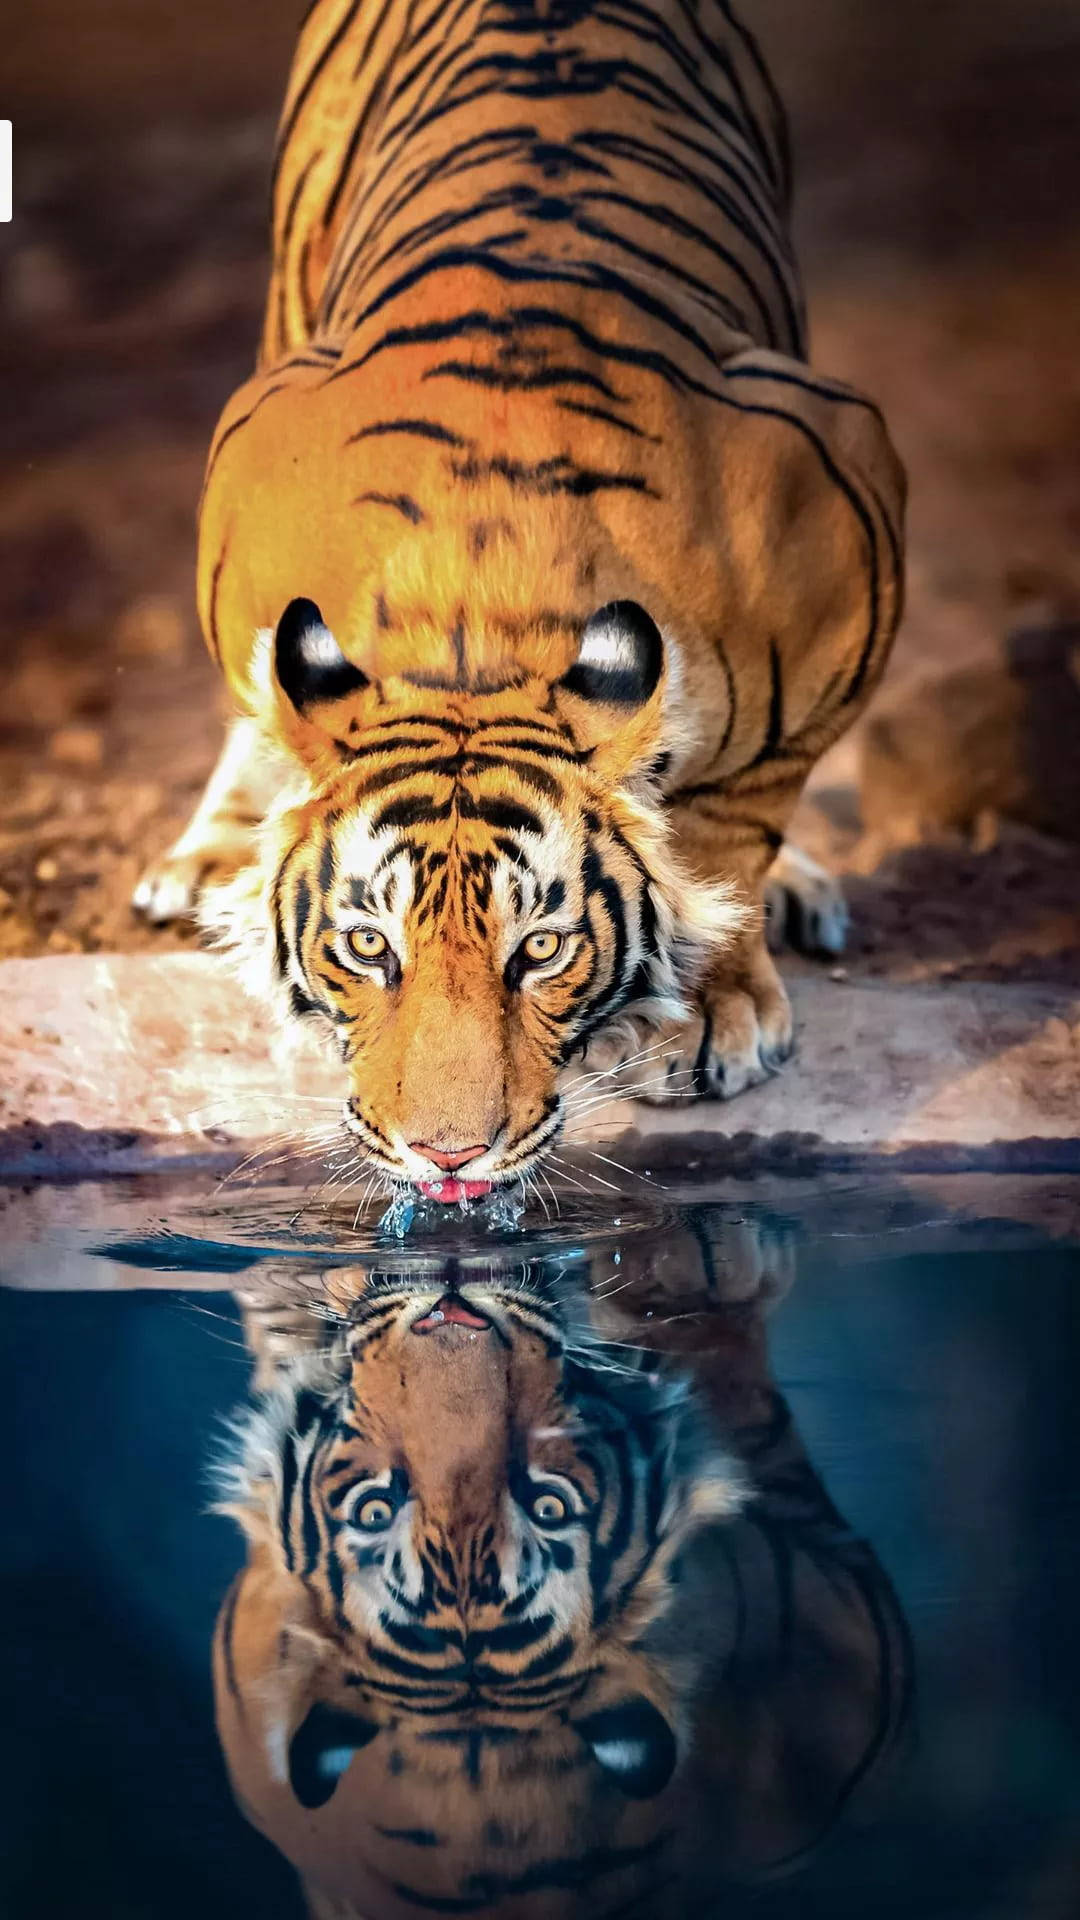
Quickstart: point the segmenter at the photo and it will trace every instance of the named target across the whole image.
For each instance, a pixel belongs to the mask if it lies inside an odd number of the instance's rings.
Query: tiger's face
[[[528,1275],[522,1280],[378,1280],[368,1285],[344,1340],[305,1374],[294,1368],[250,1422],[230,1504],[252,1538],[251,1565],[220,1625],[218,1673],[241,1708],[244,1664],[263,1638],[274,1659],[254,1684],[263,1726],[261,1752],[251,1758],[251,1724],[241,1736],[245,1767],[269,1772],[302,1808],[326,1805],[358,1752],[383,1741],[374,1763],[382,1795],[398,1791],[385,1777],[388,1745],[399,1752],[408,1725],[442,1781],[446,1765],[478,1765],[452,1750],[472,1726],[490,1734],[490,1768],[510,1767],[512,1795],[555,1755],[569,1774],[599,1764],[632,1799],[659,1794],[676,1762],[672,1693],[634,1646],[667,1603],[669,1560],[699,1525],[738,1509],[740,1478],[713,1441],[685,1384],[567,1349],[564,1321]],[[406,1797],[424,1793],[415,1776],[402,1785]]]
[[[370,1167],[438,1198],[455,1201],[524,1176],[562,1126],[561,1073],[594,1033],[622,1012],[661,1017],[685,1012],[684,994],[708,958],[739,923],[740,913],[723,889],[702,887],[679,869],[649,793],[647,763],[657,741],[662,701],[663,649],[659,633],[640,609],[619,602],[586,625],[575,662],[554,686],[536,673],[484,692],[431,691],[399,678],[376,685],[344,658],[311,602],[294,602],[275,634],[276,682],[310,735],[315,713],[322,750],[302,798],[271,819],[259,873],[240,882],[268,984],[290,1016],[332,1028],[349,1077],[344,1116]]]

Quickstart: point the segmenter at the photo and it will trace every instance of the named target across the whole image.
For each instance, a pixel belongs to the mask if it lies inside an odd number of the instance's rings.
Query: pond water
[[[800,1181],[696,1186],[612,1175],[613,1187],[563,1192],[551,1217],[426,1212],[403,1241],[299,1193],[194,1182],[8,1192],[0,1216],[7,1476],[3,1523],[4,1777],[0,1910],[8,1920],[285,1917],[315,1915],[496,1914],[514,1920],[647,1920],[720,1914],[755,1920],[1073,1920],[1080,1911],[1080,1414],[1080,1181],[947,1178],[873,1187]]]

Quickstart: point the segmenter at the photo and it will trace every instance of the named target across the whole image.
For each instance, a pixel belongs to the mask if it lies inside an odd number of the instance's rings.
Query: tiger
[[[239,1806],[301,1872],[311,1914],[346,1920],[400,1920],[419,1911],[559,1920],[714,1913],[718,1885],[794,1863],[832,1827],[850,1794],[896,1748],[909,1696],[910,1666],[902,1617],[886,1575],[833,1509],[768,1378],[760,1311],[721,1313],[704,1341],[695,1315],[696,1361],[606,1339],[561,1259],[498,1266],[475,1258],[439,1273],[334,1275],[341,1325],[249,1301],[246,1327],[264,1373],[262,1394],[241,1418],[223,1503],[245,1529],[247,1558],[220,1610],[213,1652],[217,1722]]]
[[[859,713],[883,671],[901,608],[904,476],[878,408],[860,392],[808,370],[803,299],[789,235],[790,165],[784,115],[755,39],[723,0],[316,0],[302,25],[283,110],[274,168],[271,278],[256,370],[226,404],[210,448],[200,512],[197,591],[201,628],[239,712],[189,828],[135,892],[135,907],[159,921],[193,907],[288,1033],[314,1028],[341,1054],[345,1123],[374,1172],[439,1199],[466,1199],[526,1176],[563,1128],[565,1071],[591,1046],[649,1055],[623,1084],[650,1101],[732,1096],[774,1074],[793,1050],[792,1008],[765,939],[763,900],[776,875],[797,892],[809,872],[782,837],[811,766]],[[819,945],[838,945],[840,912],[818,904]]]

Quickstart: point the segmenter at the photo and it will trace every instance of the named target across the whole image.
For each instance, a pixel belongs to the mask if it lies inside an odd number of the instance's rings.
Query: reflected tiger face
[[[656,744],[663,662],[661,637],[647,616],[620,603],[586,626],[575,665],[562,676],[557,697],[540,679],[475,696],[372,683],[344,658],[311,602],[295,602],[274,637],[277,681],[294,714],[316,712],[323,755],[312,790],[272,818],[259,871],[224,890],[217,918],[233,940],[262,955],[263,983],[290,1017],[330,1026],[348,1072],[345,1120],[370,1168],[450,1201],[524,1176],[561,1127],[560,1075],[592,1035],[621,1013],[682,1017],[688,988],[743,917],[724,889],[691,882],[671,853],[659,811],[628,776]],[[619,744],[596,732],[601,709]]]
[[[712,1440],[685,1383],[596,1357],[570,1355],[561,1319],[532,1283],[500,1280],[460,1287],[389,1280],[369,1284],[344,1340],[307,1370],[293,1366],[250,1423],[229,1503],[249,1531],[282,1633],[278,1663],[293,1664],[295,1685],[273,1743],[296,1799],[312,1807],[329,1799],[355,1751],[411,1715],[422,1728],[480,1726],[549,1729],[583,1766],[594,1755],[632,1796],[659,1792],[676,1762],[675,1708],[634,1643],[667,1604],[670,1558],[703,1520],[735,1511],[742,1497],[739,1477]]]
[[[658,1301],[662,1277],[631,1257],[616,1308],[537,1257],[508,1272],[472,1254],[438,1274],[335,1272],[318,1298],[350,1320],[315,1357],[309,1294],[252,1302],[248,1338],[278,1383],[247,1423],[229,1503],[248,1531],[248,1560],[220,1611],[215,1647],[217,1720],[234,1789],[243,1810],[308,1878],[312,1911],[403,1920],[418,1910],[580,1920],[580,1912],[682,1915],[695,1858],[716,1890],[728,1865],[758,1874],[815,1846],[896,1748],[910,1702],[910,1645],[895,1594],[874,1555],[833,1506],[769,1377],[762,1327],[744,1314],[676,1313],[670,1335],[696,1347],[692,1386],[681,1361],[590,1334],[599,1323],[633,1334],[627,1302]],[[741,1465],[716,1445],[729,1432]]]

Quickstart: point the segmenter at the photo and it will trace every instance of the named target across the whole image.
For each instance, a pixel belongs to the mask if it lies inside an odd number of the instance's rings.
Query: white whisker
[[[577,1085],[582,1085],[597,1080],[614,1077],[640,1062],[655,1056],[662,1057],[675,1057],[682,1051],[679,1047],[671,1045],[668,1040],[661,1039],[648,1046],[643,1047],[627,1055],[610,1067],[596,1070],[580,1076]]]
[[[654,1190],[661,1191],[665,1190],[662,1186],[651,1174],[642,1170],[629,1167],[599,1152],[594,1147],[584,1147],[580,1149],[591,1157],[599,1160],[632,1178],[648,1183]]]
[[[658,1090],[653,1082],[643,1082],[638,1085],[618,1090],[617,1094],[609,1093],[591,1096],[588,1100],[566,1109],[568,1120],[578,1121],[595,1111],[613,1105],[616,1099],[631,1098],[641,1095],[657,1094]],[[696,1096],[692,1084],[685,1087],[674,1086],[669,1083],[662,1088],[662,1104],[673,1104],[692,1101]]]
[[[562,1164],[554,1155],[549,1153],[547,1162],[555,1167],[560,1180],[582,1192],[588,1193],[588,1189],[583,1182],[574,1179],[564,1171]]]
[[[542,1167],[537,1167],[537,1178],[542,1180],[550,1193],[555,1212],[556,1219],[561,1218],[561,1209],[556,1191]]]
[[[535,1171],[530,1171],[523,1178],[522,1184],[527,1194],[532,1195],[543,1212],[545,1219],[551,1220],[551,1211],[541,1191]]]

